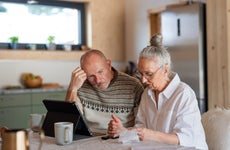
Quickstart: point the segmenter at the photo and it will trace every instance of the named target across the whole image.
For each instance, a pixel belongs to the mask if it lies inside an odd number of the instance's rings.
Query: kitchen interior
[[[85,44],[90,48],[98,49],[104,52],[106,56],[112,60],[113,66],[119,70],[125,71],[129,65],[129,61],[136,62],[139,53],[143,48],[149,44],[149,39],[154,33],[161,32],[165,39],[164,43],[169,49],[172,54],[173,67],[179,74],[183,80],[189,84],[196,92],[200,109],[202,113],[212,108],[219,107],[227,108],[230,104],[229,96],[230,76],[228,72],[229,67],[228,56],[229,43],[228,22],[229,15],[226,10],[230,7],[227,4],[228,0],[217,2],[214,0],[207,1],[203,0],[190,1],[192,0],[169,0],[165,1],[157,0],[99,0],[71,0],[71,2],[80,2],[85,4],[86,38]],[[29,124],[28,121],[28,115],[32,113],[45,113],[46,111],[42,103],[42,99],[57,99],[64,100],[66,89],[70,80],[71,73],[79,64],[79,58],[84,53],[85,49],[73,51],[45,50],[37,49],[33,50],[17,49],[6,49],[0,49],[0,66],[1,70],[0,83],[0,126],[7,126],[11,128],[27,128]],[[203,11],[197,11],[199,17],[203,13],[201,18],[195,18],[199,20],[195,26],[191,25],[193,21],[186,24],[185,28],[183,22],[189,16],[194,20],[193,15],[189,15],[176,9],[179,8],[185,9],[195,3],[199,3],[198,8],[202,7]],[[25,80],[26,76],[38,76],[43,79],[39,87],[28,86]],[[202,49],[193,53],[186,51],[181,51],[184,49]],[[186,55],[192,56],[194,55],[198,56],[193,60],[185,59]],[[167,18],[174,15],[174,19]],[[194,14],[194,12],[189,13]]]

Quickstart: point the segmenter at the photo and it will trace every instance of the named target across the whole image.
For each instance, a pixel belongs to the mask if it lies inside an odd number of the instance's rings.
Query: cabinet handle
[[[180,36],[181,34],[181,23],[179,17],[177,20],[177,35]]]

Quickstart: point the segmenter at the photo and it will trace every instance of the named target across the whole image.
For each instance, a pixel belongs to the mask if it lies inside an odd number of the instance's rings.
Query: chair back
[[[216,109],[212,109],[202,114],[202,120],[201,120],[205,131],[206,139],[207,144],[209,148],[209,150],[229,150],[230,148],[230,109],[228,109],[214,108]]]

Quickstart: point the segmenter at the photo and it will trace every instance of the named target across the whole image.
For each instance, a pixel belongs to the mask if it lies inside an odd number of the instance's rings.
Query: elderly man
[[[103,130],[105,133],[107,129],[107,124],[110,120],[111,114],[115,114],[120,119],[122,123],[125,127],[129,127],[134,125],[134,122],[137,108],[139,104],[142,92],[143,92],[143,87],[139,80],[124,73],[118,71],[112,67],[110,60],[106,58],[102,52],[98,50],[90,50],[83,55],[80,60],[80,65],[82,66],[76,68],[72,73],[71,80],[68,89],[66,97],[66,101],[70,102],[75,101],[83,113],[88,124],[93,131],[98,131]]]

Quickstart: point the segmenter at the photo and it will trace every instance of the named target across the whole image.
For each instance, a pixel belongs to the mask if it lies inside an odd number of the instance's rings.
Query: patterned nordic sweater
[[[112,79],[110,84],[108,88],[103,90],[98,90],[91,86],[91,84],[86,80],[83,85],[78,92],[78,96],[81,102],[77,104],[82,106],[80,107],[90,128],[95,131],[102,130],[107,130],[108,123],[111,119],[111,114],[115,114],[122,122],[125,127],[129,127],[134,125],[135,116],[136,114],[137,108],[140,102],[142,91],[143,93],[143,87],[139,80],[124,73],[118,71],[113,68],[115,72],[114,78]]]

